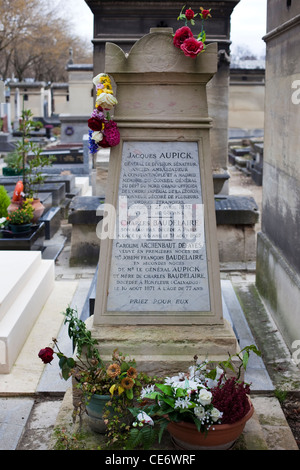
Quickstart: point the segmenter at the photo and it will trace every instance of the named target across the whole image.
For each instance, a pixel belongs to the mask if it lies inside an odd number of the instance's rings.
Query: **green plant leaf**
[[[128,370],[129,366],[129,365],[128,363],[124,361],[123,363],[122,361],[121,368],[121,373],[126,372]]]
[[[75,365],[76,364],[73,358],[69,357],[71,358],[67,358],[67,363],[68,367],[73,368]]]
[[[175,399],[172,397],[162,397],[162,400],[170,406],[171,406],[173,410],[174,407]]]
[[[177,388],[176,391],[176,392],[175,396],[178,397],[182,397],[187,395],[187,394],[186,390],[181,388]]]
[[[173,394],[172,387],[170,385],[160,384],[155,385],[164,393],[167,395],[172,396]]]
[[[62,355],[59,360],[59,367],[62,369],[67,362],[67,358],[63,355]]]
[[[133,388],[129,389],[126,389],[126,395],[128,399],[132,400],[133,398]]]
[[[243,355],[243,366],[245,370],[246,370],[249,358],[249,354],[246,350],[245,353]]]

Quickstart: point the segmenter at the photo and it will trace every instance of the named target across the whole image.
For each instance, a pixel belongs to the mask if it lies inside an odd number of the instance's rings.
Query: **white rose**
[[[96,106],[100,106],[105,109],[108,110],[112,109],[118,102],[116,98],[111,94],[106,93],[102,93],[97,97],[96,102]]]
[[[199,393],[198,398],[199,401],[203,406],[208,405],[211,403],[212,395],[213,394],[209,391],[205,389],[201,389]]]
[[[213,408],[210,413],[211,415],[211,417],[214,423],[215,422],[217,421],[222,417],[223,413],[218,410],[219,409]]]
[[[199,420],[203,419],[205,415],[205,410],[203,406],[198,406],[194,408],[194,413]]]
[[[91,136],[91,137],[95,142],[99,142],[103,139],[103,135],[101,131],[94,131]]]

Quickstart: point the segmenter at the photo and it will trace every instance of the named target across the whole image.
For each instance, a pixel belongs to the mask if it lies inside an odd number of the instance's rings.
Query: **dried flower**
[[[133,379],[135,379],[137,376],[137,371],[134,367],[130,367],[127,371],[127,377],[129,377]]]
[[[112,363],[107,369],[107,374],[111,377],[116,377],[121,374],[121,369],[119,365],[115,363]]]
[[[124,377],[121,382],[121,388],[122,386],[125,390],[129,390],[133,388],[134,384],[135,383],[133,379],[129,377]]]

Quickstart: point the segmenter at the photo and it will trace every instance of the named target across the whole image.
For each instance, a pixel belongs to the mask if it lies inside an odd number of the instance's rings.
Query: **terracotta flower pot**
[[[254,407],[250,401],[250,409],[246,415],[239,421],[233,424],[221,424],[211,425],[211,426],[207,434],[197,431],[196,425],[192,423],[182,422],[178,423],[174,422],[170,422],[167,429],[172,437],[175,447],[179,449],[190,450],[226,450],[230,448],[242,433],[246,423],[252,416],[254,412]]]
[[[11,201],[10,205],[8,206],[7,211],[9,213],[13,212],[18,209],[22,206],[22,201]]]
[[[33,208],[34,210],[34,214],[32,222],[35,223],[39,220],[38,219],[42,216],[43,212],[44,214],[45,206],[41,203],[40,199],[34,199],[32,203]]]
[[[32,203],[33,209],[34,209],[34,213],[32,221],[33,224],[37,223],[37,222],[44,212],[45,208],[45,206],[41,203],[40,199],[34,199]],[[11,201],[11,202],[7,209],[8,213],[9,213],[13,212],[21,207],[22,207],[23,201],[23,200],[19,201]]]

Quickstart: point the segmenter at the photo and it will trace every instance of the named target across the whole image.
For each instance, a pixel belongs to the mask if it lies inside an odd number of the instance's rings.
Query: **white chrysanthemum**
[[[147,395],[153,393],[155,390],[155,385],[150,385],[145,387],[143,387],[141,392],[140,397],[143,398]]]
[[[189,407],[191,403],[188,397],[184,397],[186,398],[177,398],[174,404],[174,407],[175,409],[178,408],[182,409],[189,408]]]

